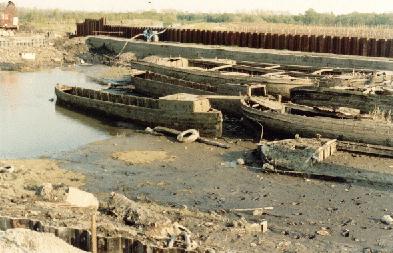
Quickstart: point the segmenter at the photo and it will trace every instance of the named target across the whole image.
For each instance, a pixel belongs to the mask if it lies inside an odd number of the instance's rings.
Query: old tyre
[[[193,129],[189,129],[189,130],[182,132],[177,136],[177,140],[180,142],[185,143],[190,143],[194,142],[200,137],[199,132],[198,130]]]

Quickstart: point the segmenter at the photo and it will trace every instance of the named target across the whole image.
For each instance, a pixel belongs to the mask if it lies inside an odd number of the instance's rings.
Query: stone
[[[236,163],[239,165],[245,165],[245,163],[244,159],[240,158],[236,160]]]
[[[349,237],[349,230],[348,229],[344,229],[341,233],[342,236],[345,237]]]
[[[381,222],[387,225],[393,225],[393,218],[389,215],[385,215],[381,218]]]
[[[53,190],[53,185],[50,183],[45,183],[38,189],[37,194],[37,195],[43,197],[45,199],[49,199],[47,200],[51,199],[51,197]]]
[[[319,234],[317,235],[325,236],[329,236],[330,234],[330,232],[324,227],[323,227],[315,233]]]
[[[15,167],[10,165],[8,165],[0,167],[0,173],[14,173],[15,171]]]
[[[78,189],[73,187],[69,187],[65,202],[71,205],[76,207],[87,208],[91,208],[98,209],[99,205],[99,202],[96,197],[92,194]]]

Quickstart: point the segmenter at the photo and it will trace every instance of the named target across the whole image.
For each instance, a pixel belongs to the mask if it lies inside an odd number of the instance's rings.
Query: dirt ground
[[[393,248],[391,226],[383,224],[380,220],[384,215],[393,213],[392,191],[390,187],[376,186],[370,184],[342,183],[314,180],[262,173],[256,169],[255,158],[252,152],[256,145],[248,141],[229,139],[232,149],[226,150],[197,143],[187,144],[177,143],[175,139],[141,134],[130,129],[123,135],[91,144],[71,152],[66,152],[50,159],[56,160],[60,167],[71,171],[85,174],[85,189],[95,194],[102,201],[108,198],[108,193],[114,191],[125,195],[152,210],[167,210],[170,220],[179,222],[193,233],[201,249],[211,248],[219,252],[387,252]],[[365,168],[375,169],[393,163],[391,159],[372,158],[339,152],[330,163],[348,162],[349,159]],[[164,152],[170,157],[177,157],[172,160],[161,159],[144,163],[130,163],[113,157],[113,153],[120,152]],[[269,229],[267,233],[247,231],[247,226],[238,224],[244,218],[247,224],[259,223],[263,219],[267,219]],[[265,214],[255,216],[250,213],[238,213],[230,210],[241,208],[259,208],[262,207],[274,207]],[[118,226],[129,231],[133,229],[116,221],[113,217],[102,215],[103,223],[113,228]],[[58,219],[66,224],[76,225],[82,222],[70,219]],[[228,165],[239,158],[244,158],[246,165]],[[103,229],[107,234],[111,229]]]
[[[21,46],[12,47],[12,51],[7,47],[0,47],[0,55],[2,56],[0,59],[0,70],[23,71],[33,71],[39,69],[45,69],[54,67],[65,66],[76,64],[80,64],[80,59],[88,57],[87,48],[84,42],[85,38],[77,38],[69,39],[65,37],[57,37],[55,38],[47,38],[47,45],[39,47]],[[35,60],[23,60],[20,53],[35,53]]]
[[[393,226],[382,223],[381,218],[385,215],[393,215],[393,191],[390,184],[376,184],[371,181],[355,181],[344,183],[315,180],[264,173],[259,169],[262,165],[255,154],[256,144],[246,135],[229,134],[219,141],[228,143],[232,147],[227,150],[199,143],[181,144],[173,138],[144,134],[130,128],[122,134],[106,140],[92,143],[72,151],[33,160],[11,160],[0,161],[0,165],[12,165],[16,170],[12,173],[0,173],[0,215],[37,219],[54,226],[89,228],[92,210],[65,205],[62,201],[48,201],[36,194],[44,183],[77,187],[92,193],[99,199],[100,205],[97,221],[99,233],[103,235],[120,235],[137,238],[165,248],[171,235],[179,236],[179,228],[185,227],[191,236],[191,241],[198,252],[393,252]],[[328,166],[321,169],[350,168],[348,174],[360,174],[364,171],[392,174],[393,159],[370,157],[339,152],[327,160]],[[46,56],[49,62],[59,53],[63,62],[76,62],[79,57],[90,57],[81,41],[76,39],[65,43],[53,44],[56,53]],[[111,203],[111,192],[125,195],[133,204],[139,217],[153,217],[154,224],[147,220],[131,221],[124,214],[124,210],[117,210]],[[274,207],[263,213],[242,212],[233,209],[261,208]],[[265,219],[268,224],[268,231],[262,234],[260,224]],[[185,241],[180,241],[177,246],[186,248]],[[241,158],[246,164],[240,165],[236,161]]]

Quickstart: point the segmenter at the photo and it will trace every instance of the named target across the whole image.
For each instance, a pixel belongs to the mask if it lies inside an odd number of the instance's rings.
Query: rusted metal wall
[[[0,28],[11,29],[17,29],[17,24],[14,24],[14,18],[17,18],[16,13],[17,15],[17,10],[15,4],[11,1],[10,0],[4,10],[0,10]]]
[[[282,34],[260,33],[252,33],[225,31],[220,31],[180,29],[167,29],[166,32],[160,35],[160,40],[163,41],[187,43],[195,43],[209,45],[220,45],[283,50],[323,53],[328,53],[344,55],[354,55],[378,57],[393,57],[393,39],[381,39],[350,37],[303,35]],[[148,27],[131,27],[107,25],[105,19],[96,20],[86,19],[85,22],[77,24],[77,36],[104,35],[127,38],[130,38],[144,31]],[[151,27],[159,32],[162,28]]]
[[[89,230],[79,229],[64,227],[57,227],[47,226],[36,220],[24,219],[5,217],[0,217],[0,231],[15,228],[21,228],[30,229],[34,231],[51,233],[77,248],[87,251],[91,251],[91,235]],[[195,252],[177,248],[161,248],[145,244],[138,240],[130,238],[120,237],[109,237],[97,236],[98,249],[98,253],[156,253],[195,253]]]

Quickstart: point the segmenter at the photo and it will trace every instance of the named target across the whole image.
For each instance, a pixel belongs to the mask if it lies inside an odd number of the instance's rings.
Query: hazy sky
[[[338,14],[356,11],[361,12],[375,12],[379,13],[386,12],[393,12],[393,0],[114,0],[110,1],[106,0],[14,0],[17,5],[26,7],[49,8],[54,8],[74,10],[97,11],[123,11],[144,10],[157,9],[155,10],[172,9],[187,11],[214,12],[225,12],[248,11],[258,9],[262,10],[283,11],[288,11],[292,13],[304,12],[307,8],[313,8],[318,11],[323,12],[333,12]],[[0,0],[1,2],[6,0]]]

